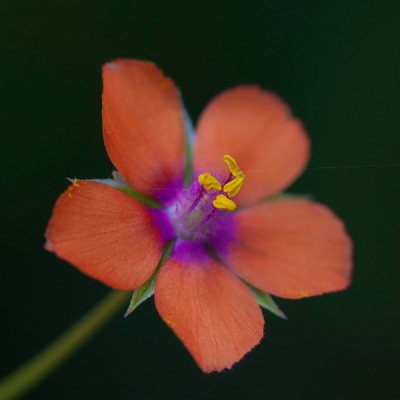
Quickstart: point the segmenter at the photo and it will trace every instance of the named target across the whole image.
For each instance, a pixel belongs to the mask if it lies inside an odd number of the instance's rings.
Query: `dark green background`
[[[354,281],[346,292],[298,301],[277,300],[290,321],[283,321],[265,312],[266,326],[264,341],[230,371],[204,375],[172,332],[159,318],[151,299],[124,320],[121,313],[97,337],[26,398],[33,399],[382,399],[400,398],[400,262],[399,183],[400,3],[393,0],[288,1],[278,0],[235,1],[45,1],[1,1],[0,6],[0,93],[1,183],[0,374],[5,375],[49,343],[107,293],[108,289],[43,250],[45,228],[55,200],[68,184],[65,177],[106,178],[113,171],[103,145],[101,130],[101,65],[117,57],[148,59],[157,63],[181,87],[188,110],[195,120],[206,103],[220,91],[241,83],[257,83],[280,94],[292,106],[294,114],[303,120],[312,140],[312,157],[308,169],[290,190],[314,195],[316,199],[330,206],[345,222],[354,243]]]

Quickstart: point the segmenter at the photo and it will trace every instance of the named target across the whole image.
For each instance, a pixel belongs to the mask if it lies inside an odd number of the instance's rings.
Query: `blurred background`
[[[0,104],[1,227],[0,256],[0,376],[4,376],[46,346],[102,298],[110,290],[87,277],[43,249],[45,228],[56,198],[69,186],[66,177],[107,178],[113,169],[104,148],[101,127],[101,64],[118,57],[146,59],[156,62],[179,85],[192,118],[196,120],[205,104],[220,91],[242,83],[254,83],[278,93],[291,105],[294,114],[304,121],[312,142],[312,158],[303,176],[289,190],[310,195],[333,209],[343,219],[354,242],[354,278],[351,287],[344,292],[298,301],[276,300],[290,320],[284,321],[266,312],[265,339],[230,371],[204,375],[180,342],[158,316],[151,298],[125,320],[122,311],[93,340],[25,398],[32,399],[396,399],[400,398],[400,223],[399,216],[400,194],[400,123],[399,114],[400,86],[400,3],[392,0],[339,0],[332,2],[314,0],[196,1],[169,0],[123,1],[12,1],[0,2]]]

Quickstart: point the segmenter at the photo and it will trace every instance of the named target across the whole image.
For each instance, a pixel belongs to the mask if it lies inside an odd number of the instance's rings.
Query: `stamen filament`
[[[216,212],[217,209],[215,207],[203,220],[199,226],[199,228],[205,224],[213,217]]]
[[[188,213],[191,213],[196,207],[203,196],[204,190],[205,190],[203,186],[202,186],[199,193],[198,194],[194,201],[190,207],[188,211]]]

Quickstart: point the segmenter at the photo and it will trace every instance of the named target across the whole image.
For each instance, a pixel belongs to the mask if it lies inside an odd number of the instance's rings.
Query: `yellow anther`
[[[216,197],[216,198],[213,202],[214,207],[218,209],[225,209],[231,211],[235,210],[236,208],[236,203],[233,201],[229,199],[224,195],[221,194]]]
[[[224,161],[226,162],[230,171],[232,175],[236,177],[237,176],[239,172],[239,168],[237,163],[235,159],[232,157],[228,155],[224,155],[223,160]]]
[[[207,190],[213,189],[220,190],[221,190],[221,185],[220,183],[212,174],[208,173],[203,173],[198,176],[198,182]]]
[[[244,182],[245,176],[240,170],[239,172],[240,174],[235,178],[231,181],[225,184],[223,188],[223,191],[227,193],[230,198],[231,198],[237,195],[241,188]]]

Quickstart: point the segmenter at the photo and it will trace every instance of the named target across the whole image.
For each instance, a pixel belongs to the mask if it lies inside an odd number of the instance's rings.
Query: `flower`
[[[188,136],[188,147],[193,140],[193,170],[190,187],[185,187],[185,128],[187,121],[176,86],[153,63],[134,60],[116,60],[103,67],[104,88],[102,113],[104,141],[109,157],[119,172],[114,174],[114,179],[100,180],[73,180],[72,184],[56,203],[46,233],[46,249],[54,252],[86,274],[115,289],[130,290],[138,288],[155,278],[155,304],[159,313],[187,348],[204,372],[229,368],[260,342],[263,336],[263,315],[254,294],[295,299],[345,289],[350,283],[352,246],[343,224],[327,207],[304,198],[276,195],[294,181],[304,169],[309,157],[309,140],[300,122],[292,116],[286,104],[275,95],[254,86],[240,86],[224,92],[212,100],[200,117],[195,137]],[[164,248],[174,238],[174,247],[165,262],[158,268]],[[128,194],[141,198],[152,198],[159,207],[152,208]]]

